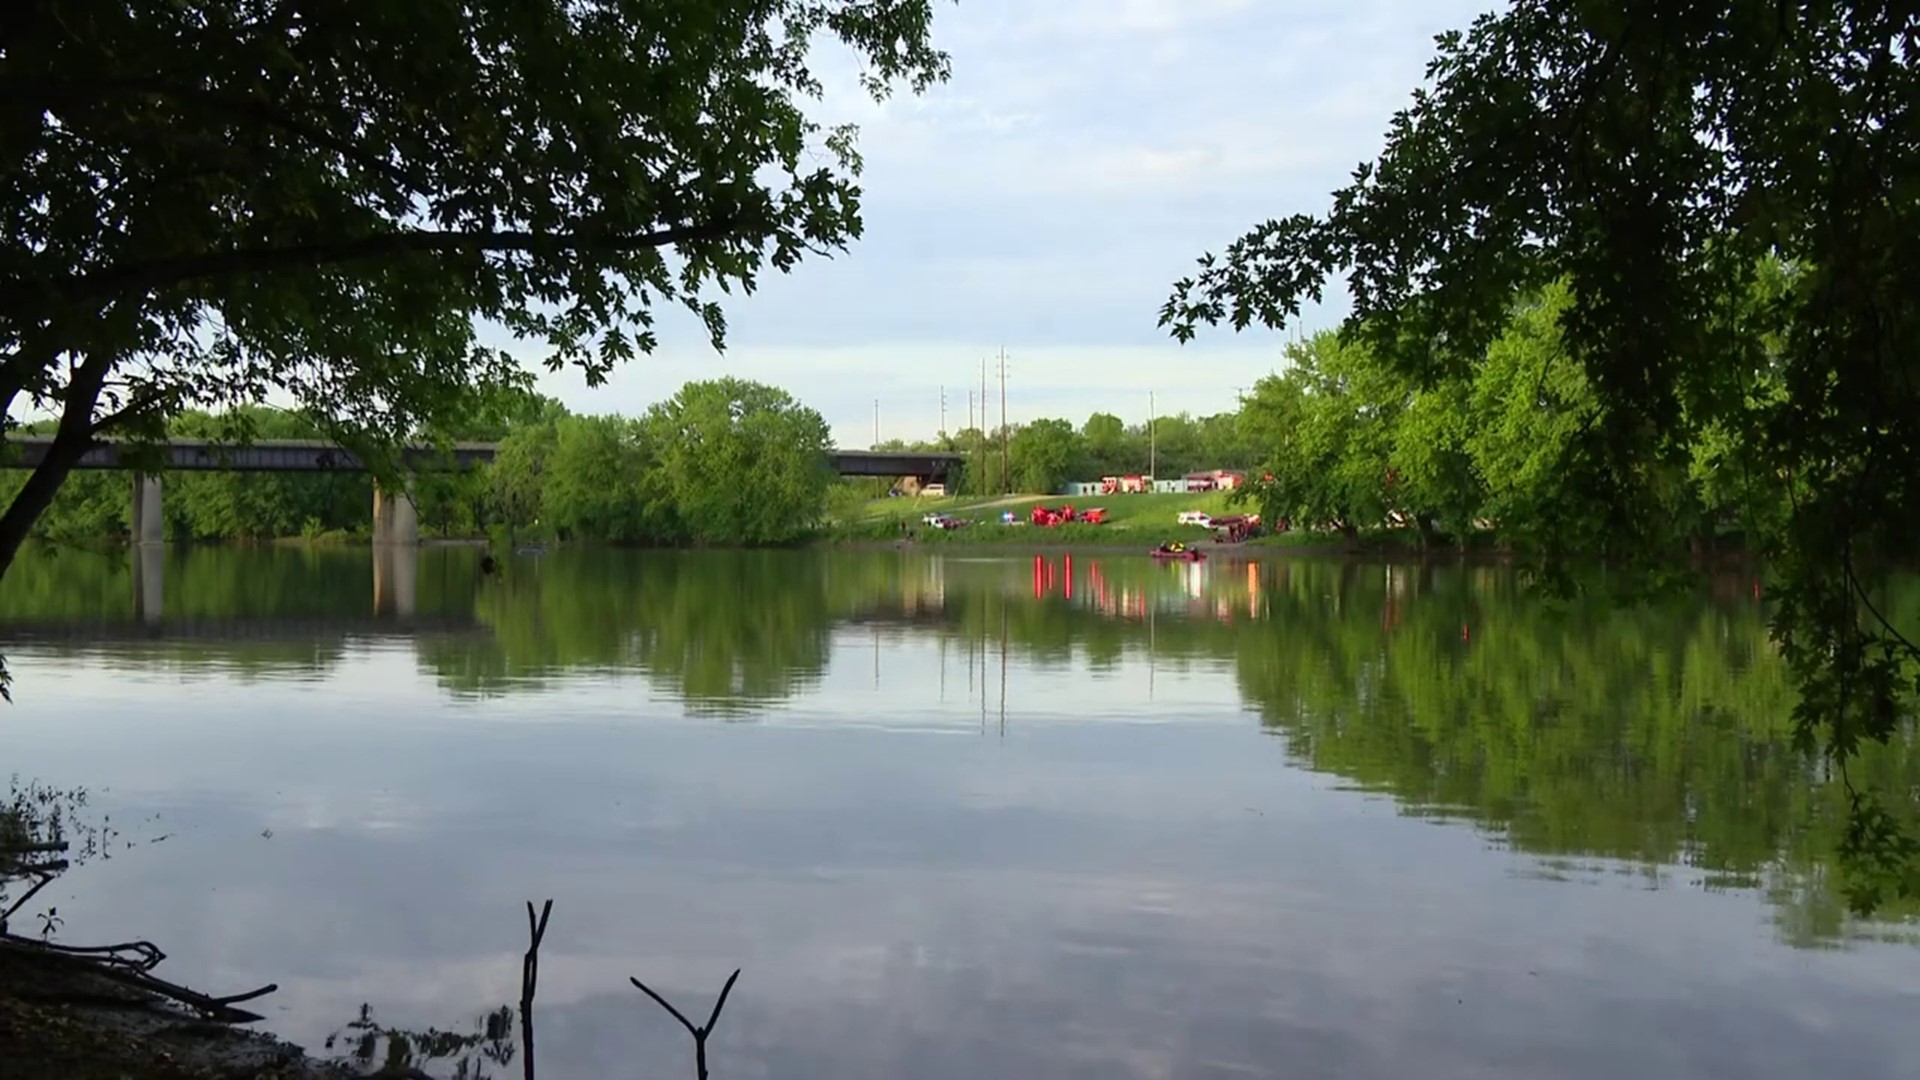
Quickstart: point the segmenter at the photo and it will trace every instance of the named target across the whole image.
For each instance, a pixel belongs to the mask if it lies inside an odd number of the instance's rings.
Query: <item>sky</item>
[[[662,312],[659,349],[590,389],[577,371],[541,376],[539,387],[577,411],[639,413],[689,380],[729,375],[779,385],[825,415],[842,447],[864,447],[879,438],[929,438],[940,429],[943,386],[948,430],[963,428],[983,361],[1006,349],[1009,420],[1108,412],[1142,422],[1150,410],[1204,414],[1233,409],[1238,392],[1278,365],[1286,333],[1216,330],[1180,347],[1155,322],[1172,283],[1260,220],[1322,210],[1356,165],[1377,155],[1389,120],[1421,80],[1437,32],[1466,26],[1492,0],[964,0],[938,6],[933,37],[952,57],[952,80],[919,97],[900,95],[881,105],[832,91],[817,111],[821,120],[861,125],[865,235],[833,260],[813,259],[728,304],[728,349],[717,355],[692,319]],[[1306,333],[1338,322],[1345,299],[1336,296],[1302,320]],[[999,420],[998,383],[990,365],[991,421]]]

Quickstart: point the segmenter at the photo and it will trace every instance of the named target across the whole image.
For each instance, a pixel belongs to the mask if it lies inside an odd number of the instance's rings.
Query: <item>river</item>
[[[908,551],[732,553],[569,551],[514,558],[488,577],[473,550],[169,549],[132,555],[29,549],[0,588],[0,641],[14,676],[14,705],[0,713],[0,774],[90,793],[83,814],[107,822],[114,841],[43,894],[71,942],[151,938],[171,954],[160,973],[220,993],[276,982],[264,1026],[312,1048],[352,1046],[362,1005],[377,1024],[467,1032],[518,995],[528,900],[555,900],[540,965],[538,1037],[542,1079],[690,1075],[688,1037],[627,982],[635,974],[700,1019],[732,968],[745,969],[711,1043],[716,1078],[1099,1077],[1912,1077],[1920,1073],[1920,925],[1905,908],[1864,923],[1845,918],[1830,860],[1844,804],[1840,788],[1791,749],[1786,717],[1793,698],[1752,581],[1731,576],[1691,597],[1625,610],[1541,601],[1503,568],[1287,561],[1155,565],[1140,555],[960,556]],[[1900,745],[1857,766],[1880,783],[1920,784],[1920,746]]]

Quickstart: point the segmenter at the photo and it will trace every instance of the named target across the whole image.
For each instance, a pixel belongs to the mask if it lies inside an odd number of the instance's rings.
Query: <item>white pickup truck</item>
[[[1195,525],[1203,527],[1210,527],[1212,522],[1211,514],[1203,511],[1183,511],[1178,514],[1178,523],[1182,525]]]

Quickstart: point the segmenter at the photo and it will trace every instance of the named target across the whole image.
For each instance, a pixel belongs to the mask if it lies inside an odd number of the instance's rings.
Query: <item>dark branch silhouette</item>
[[[108,266],[92,272],[39,281],[15,280],[0,286],[0,306],[16,304],[27,298],[52,295],[66,302],[163,288],[210,278],[271,273],[344,264],[410,254],[478,254],[492,252],[569,251],[632,251],[724,236],[735,222],[723,220],[701,224],[681,225],[639,233],[599,233],[579,231],[536,232],[517,230],[412,230],[383,233],[340,241],[224,251]]]
[[[25,951],[47,960],[82,966],[89,973],[192,1007],[209,1019],[220,1023],[241,1024],[262,1021],[264,1016],[234,1007],[235,1003],[256,999],[276,991],[278,984],[270,984],[254,990],[224,997],[213,997],[157,977],[144,970],[100,962],[76,950],[46,948],[38,942],[9,935],[0,939],[0,950],[8,949]]]
[[[523,1080],[535,1080],[535,1060],[533,1008],[538,976],[538,951],[545,934],[554,901],[548,898],[536,920],[532,901],[526,903],[530,940],[530,945],[523,959],[523,974],[520,1007],[523,1047]]]
[[[715,1027],[733,986],[741,973],[741,969],[736,969],[726,981],[704,1026],[694,1026],[673,1004],[635,977],[630,977],[630,982],[673,1016],[693,1037],[695,1046],[697,1080],[709,1080],[706,1062],[706,1042]]]

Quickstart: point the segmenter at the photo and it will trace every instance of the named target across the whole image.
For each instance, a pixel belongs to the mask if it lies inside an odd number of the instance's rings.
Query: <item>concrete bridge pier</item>
[[[135,473],[132,479],[132,541],[137,546],[164,544],[166,538],[163,511],[163,490],[161,476]]]
[[[135,619],[142,623],[155,624],[162,619],[164,605],[164,570],[166,551],[163,545],[155,543],[135,544],[129,551]]]
[[[376,545],[372,551],[373,563],[374,608],[376,617],[410,621],[416,613],[419,553],[418,547],[395,543]]]
[[[418,545],[420,540],[418,510],[413,500],[410,479],[402,490],[395,492],[385,490],[376,483],[373,500],[373,544],[378,545]]]

